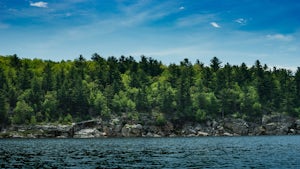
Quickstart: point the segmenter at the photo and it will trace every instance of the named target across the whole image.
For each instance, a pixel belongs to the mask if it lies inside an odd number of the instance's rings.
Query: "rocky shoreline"
[[[177,128],[171,122],[167,122],[163,125],[159,126],[150,124],[144,124],[137,122],[128,122],[124,121],[119,118],[114,118],[108,121],[106,121],[99,119],[92,120],[75,123],[69,125],[51,124],[27,126],[24,125],[20,126],[11,126],[8,128],[1,131],[0,138],[96,138],[129,137],[190,137],[213,136],[247,136],[270,135],[296,135],[300,134],[300,119],[295,119],[288,116],[276,115],[269,116],[263,116],[261,122],[257,123],[246,122],[242,119],[231,118],[227,118],[219,120],[211,120],[201,123],[186,123]]]

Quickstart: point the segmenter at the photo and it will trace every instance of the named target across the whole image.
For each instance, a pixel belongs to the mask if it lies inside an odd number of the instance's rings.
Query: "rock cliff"
[[[188,137],[205,136],[234,136],[257,135],[293,135],[300,134],[300,119],[294,119],[288,116],[276,115],[272,115],[268,116],[263,116],[261,122],[253,123],[248,122],[242,119],[231,118],[227,118],[219,120],[208,120],[202,123],[186,123],[179,127],[175,127],[171,122],[167,122],[163,125],[158,126],[154,125],[150,122],[129,122],[116,117],[108,121],[104,121],[100,119],[85,121],[68,125],[56,125],[52,124],[46,125],[24,126],[13,126],[1,131],[0,138],[91,138],[114,137],[167,137],[184,136]]]

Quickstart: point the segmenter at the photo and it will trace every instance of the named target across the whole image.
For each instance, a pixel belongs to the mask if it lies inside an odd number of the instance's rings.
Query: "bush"
[[[199,111],[198,109],[195,115],[195,117],[196,121],[201,122],[205,120],[206,120],[206,112],[203,110],[199,109]]]
[[[63,117],[59,117],[59,123],[64,124],[71,124],[73,122],[73,118],[72,118],[71,114],[67,114],[67,116]]]
[[[35,125],[37,123],[36,116],[31,116],[30,123],[30,124]]]
[[[22,101],[18,101],[15,109],[14,110],[14,115],[12,119],[12,122],[15,124],[20,124],[29,123],[31,119],[31,117],[33,113],[33,108],[28,105],[25,101],[21,100]]]
[[[156,125],[161,126],[165,125],[166,123],[167,122],[163,113],[159,113],[156,118]]]

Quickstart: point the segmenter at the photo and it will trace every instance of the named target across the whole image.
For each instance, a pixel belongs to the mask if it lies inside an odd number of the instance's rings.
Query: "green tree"
[[[0,131],[1,129],[1,128],[6,126],[7,125],[9,121],[8,120],[8,106],[5,95],[0,89]]]
[[[147,92],[145,86],[143,86],[140,90],[139,88],[136,96],[134,100],[136,104],[136,108],[138,112],[149,112],[150,108],[149,110],[149,104],[147,96]]]
[[[250,86],[248,87],[247,87],[243,94],[241,98],[241,106],[240,104],[241,113],[243,113],[246,117],[248,120],[253,121],[259,119],[262,115],[262,106],[259,102],[259,96],[256,89],[255,90],[254,86]]]
[[[45,98],[42,104],[42,112],[45,114],[43,115],[44,119],[43,120],[47,122],[47,121],[51,121],[53,122],[58,120],[58,118],[60,115],[58,111],[58,101],[56,97],[57,97],[57,93],[54,91],[48,91],[45,96]]]
[[[295,94],[296,94],[295,98],[296,98],[295,100],[297,107],[300,107],[300,67],[298,67],[296,72],[295,75],[295,86],[296,90]]]
[[[35,112],[36,112],[40,111],[41,107],[42,99],[43,101],[44,96],[43,96],[44,94],[41,87],[41,82],[35,75],[31,82],[31,85],[29,97],[29,104],[33,107]]]
[[[29,89],[31,84],[31,80],[33,75],[32,71],[30,70],[29,63],[31,61],[27,60],[23,60],[22,65],[19,72],[18,71],[18,76],[17,76],[19,80],[18,81],[19,87],[23,90]]]
[[[94,97],[93,102],[94,108],[97,113],[97,115],[99,115],[104,118],[109,118],[111,116],[110,111],[110,109],[108,107],[108,103],[105,97],[101,92],[102,91],[97,91]]]
[[[114,95],[114,97],[112,101],[114,110],[117,112],[115,113],[121,114],[119,113],[124,113],[128,114],[131,113],[136,112],[136,105],[131,99],[127,97],[125,92],[121,91],[119,93]]]
[[[9,56],[10,61],[10,65],[15,68],[18,69],[20,68],[22,63],[21,62],[20,58],[15,54],[11,56]]]
[[[0,66],[0,90],[5,90],[3,89],[7,88],[8,83],[7,80],[5,73],[5,70],[1,64]]]
[[[43,73],[42,78],[43,76],[42,85],[42,89],[45,91],[52,91],[53,89],[53,81],[54,83],[53,75],[53,71],[51,66],[50,61],[48,61],[45,66],[43,70]]]
[[[193,69],[191,63],[187,60],[189,59],[185,59],[182,63],[181,61],[180,69],[181,67],[180,78],[178,79],[177,92],[177,113],[178,117],[184,121],[186,120],[190,120],[193,116],[192,105],[190,89],[193,84]]]
[[[213,59],[211,59],[211,65],[210,63],[211,69],[215,72],[216,72],[222,67],[220,66],[222,62],[216,57],[213,57]]]
[[[27,104],[24,100],[19,100],[21,101],[18,101],[16,106],[14,110],[14,114],[12,118],[12,123],[17,124],[29,124],[31,119],[31,115],[32,117],[34,114],[33,108]]]

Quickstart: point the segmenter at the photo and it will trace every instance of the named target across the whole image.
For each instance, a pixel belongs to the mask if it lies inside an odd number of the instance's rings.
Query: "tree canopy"
[[[111,57],[105,58],[96,53],[88,60],[81,55],[73,61],[65,61],[55,62],[47,60],[33,59],[20,59],[17,55],[7,56],[0,56],[0,125],[17,124],[24,124],[48,122],[65,122],[85,120],[98,117],[103,118],[124,115],[133,120],[138,120],[142,115],[152,116],[157,120],[157,124],[161,124],[167,120],[180,124],[189,121],[204,121],[208,119],[231,117],[237,117],[252,121],[259,119],[265,114],[269,114],[273,112],[280,113],[296,117],[300,117],[300,68],[294,73],[289,70],[276,68],[270,69],[267,65],[263,65],[257,60],[253,66],[249,67],[244,63],[237,65],[223,64],[216,56],[212,59],[210,65],[206,66],[198,61],[193,64],[187,58],[178,64],[163,65],[160,61],[142,55],[140,61],[136,61],[133,57]]]

